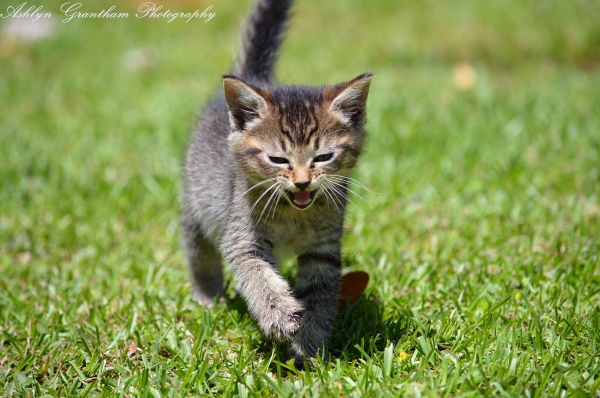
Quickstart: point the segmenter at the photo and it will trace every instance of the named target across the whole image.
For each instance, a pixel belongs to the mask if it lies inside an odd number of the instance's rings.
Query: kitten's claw
[[[300,328],[303,308],[299,302],[291,296],[275,304],[271,304],[268,313],[260,323],[261,328],[268,337],[281,341],[290,341],[296,334]]]

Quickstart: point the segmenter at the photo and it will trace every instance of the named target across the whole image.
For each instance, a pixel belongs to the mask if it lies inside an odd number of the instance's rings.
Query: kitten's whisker
[[[334,184],[337,186],[343,187],[347,189],[350,192],[358,197],[362,200],[365,201],[364,197],[363,197],[350,186],[351,182],[352,181],[344,180],[340,180],[332,179],[331,178],[330,183]],[[355,184],[355,189],[357,188],[361,188],[366,190],[367,189],[356,185]],[[371,192],[373,191],[368,191]]]
[[[351,203],[354,204],[354,203],[351,199],[344,195],[342,193],[330,186],[330,191],[335,200],[343,206],[346,201],[345,206],[347,206],[347,203]]]
[[[276,207],[277,200],[279,193],[280,187],[278,187],[274,192],[272,195],[273,196],[273,200],[269,202],[266,212],[265,222],[267,222],[270,218],[273,211],[274,207]]]
[[[329,187],[332,191],[332,192],[336,194],[336,196],[341,197],[353,204],[355,204],[354,203],[347,194],[340,190],[340,188],[328,181],[330,183]]]
[[[347,176],[331,174],[327,175],[333,179],[340,180],[345,180],[349,182],[350,182],[358,187],[375,194],[380,194],[380,192],[376,192],[367,187],[365,184],[358,180],[354,178]]]
[[[278,189],[277,189],[275,189],[270,195],[266,203],[263,207],[262,211],[256,224],[257,226],[260,225],[260,222],[265,212],[268,208],[271,202],[275,195],[276,194],[278,193]],[[273,184],[276,185],[279,189],[279,184]]]
[[[276,180],[276,178],[275,177],[264,180],[262,180],[257,183],[253,185],[248,189],[241,194],[240,193],[240,197],[242,197],[254,189],[271,181]]]
[[[332,194],[330,193],[329,193],[327,188],[325,184],[322,187],[322,189],[328,203],[331,201],[331,203],[333,203],[337,210],[340,215],[342,214],[340,209],[338,205],[334,199],[330,196]]]
[[[278,187],[276,200],[275,198],[273,209],[271,215],[271,219],[274,219],[276,212],[277,207],[281,199],[282,194],[283,192],[283,188],[279,187]],[[267,221],[269,218],[270,217],[267,217]]]
[[[349,176],[343,175],[332,174],[328,174],[327,176],[333,178],[341,179],[350,181],[365,188],[365,189],[369,189],[364,183],[357,179]]]
[[[345,195],[344,196],[344,197],[349,198],[350,194],[348,193],[353,193],[358,197],[364,201],[364,198],[354,192],[349,188],[347,183],[345,184],[341,182],[331,179],[332,180],[328,180],[328,182],[332,188],[336,188],[336,190]]]
[[[336,180],[331,180],[330,183],[335,186],[340,188],[344,188],[348,191],[356,196],[364,202],[366,203],[366,200],[359,194],[348,186],[347,185],[343,185],[343,183],[335,181]]]
[[[332,202],[335,206],[340,211],[338,204],[338,202],[340,206],[344,207],[342,202],[339,199],[332,191],[330,183],[326,182],[325,180],[323,186],[326,193],[328,195]]]
[[[271,193],[261,212],[261,213],[257,222],[257,225],[260,225],[260,223],[264,214],[267,214],[267,218],[268,218],[269,210],[274,197],[275,197],[278,191],[278,187],[271,192]]]
[[[350,202],[350,203],[354,203],[346,193],[342,192],[342,190],[334,185],[329,185],[329,190],[330,188],[332,192],[336,194],[337,197],[340,197]]]
[[[337,181],[341,180],[349,182],[356,186],[357,188],[361,188],[371,193],[377,194],[381,194],[381,192],[378,192],[374,191],[365,185],[365,184],[358,180],[354,178],[347,176],[339,175],[331,174],[333,175],[328,175],[328,176]]]
[[[323,185],[322,183],[321,188],[322,192],[323,190],[323,194],[325,198],[327,205],[330,206],[331,204],[328,196],[327,195],[327,190],[324,183]]]
[[[274,183],[274,184],[268,187],[259,197],[254,203],[252,208],[251,209],[250,214],[252,214],[254,210],[262,198],[272,189],[277,186],[277,183]]]
[[[361,200],[366,203],[366,201],[363,196],[362,196],[352,189],[350,187],[346,186],[346,189],[351,193],[356,196]]]

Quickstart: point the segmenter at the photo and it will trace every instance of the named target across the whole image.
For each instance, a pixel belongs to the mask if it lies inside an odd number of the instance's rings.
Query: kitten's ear
[[[223,82],[225,97],[228,106],[230,118],[233,127],[242,131],[248,128],[248,126],[259,119],[264,116],[268,108],[267,103],[265,99],[258,88],[251,86],[235,76],[225,75],[223,78]]]
[[[368,95],[370,83],[373,76],[373,73],[365,73],[349,81],[337,85],[331,88],[329,95],[333,97],[330,107],[330,111],[340,118],[345,123],[352,127],[359,127],[364,123],[366,112],[366,103]]]

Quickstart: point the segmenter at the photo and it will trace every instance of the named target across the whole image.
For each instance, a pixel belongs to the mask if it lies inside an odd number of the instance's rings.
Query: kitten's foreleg
[[[265,245],[257,243],[255,239],[233,235],[225,238],[222,246],[223,252],[231,266],[232,272],[237,283],[239,292],[246,301],[248,309],[266,335],[279,340],[288,341],[297,333],[303,308],[301,304],[293,295],[288,283],[277,271],[272,253]]]
[[[332,253],[306,252],[298,257],[299,268],[298,275],[298,285],[296,291],[296,297],[302,301],[305,309],[302,320],[302,325],[292,342],[292,353],[298,365],[303,366],[305,357],[314,357],[321,349],[326,347],[334,325],[337,312],[341,279],[341,265],[339,249]]]

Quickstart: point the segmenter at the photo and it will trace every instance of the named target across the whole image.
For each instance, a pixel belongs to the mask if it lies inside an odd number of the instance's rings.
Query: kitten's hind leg
[[[222,260],[217,248],[207,239],[203,236],[197,225],[184,225],[184,240],[185,248],[190,268],[192,280],[193,298],[209,308],[213,306],[216,300],[224,296],[223,283]]]

